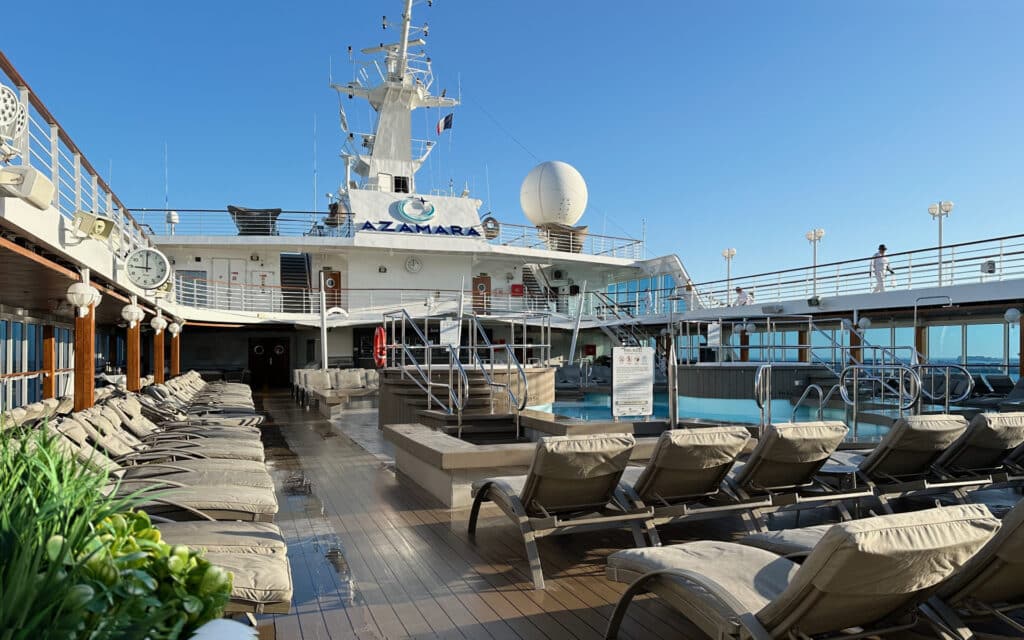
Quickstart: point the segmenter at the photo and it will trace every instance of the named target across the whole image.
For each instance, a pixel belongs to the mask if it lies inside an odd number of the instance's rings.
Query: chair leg
[[[469,519],[467,532],[471,536],[475,535],[476,527],[480,509],[482,502],[486,499],[490,486],[489,484],[483,486],[477,493],[472,506]]]
[[[659,534],[653,519],[649,519],[644,522],[644,527],[646,531],[650,546],[657,547],[663,546],[662,545]]]
[[[536,535],[528,521],[520,521],[520,526],[523,536],[527,556],[529,561],[534,588],[540,590],[545,589],[545,585],[539,553],[536,543]]]

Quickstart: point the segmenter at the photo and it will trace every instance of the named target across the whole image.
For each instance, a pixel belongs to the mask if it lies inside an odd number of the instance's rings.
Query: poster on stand
[[[611,400],[613,417],[630,416],[653,416],[654,350],[650,347],[615,347],[612,351],[612,389]]]

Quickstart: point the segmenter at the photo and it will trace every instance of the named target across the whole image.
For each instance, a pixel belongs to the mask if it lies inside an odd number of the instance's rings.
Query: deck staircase
[[[538,280],[535,270],[540,268],[536,265],[524,265],[522,269],[522,280],[526,294],[529,298],[536,299],[542,299],[546,297],[545,289]]]
[[[596,303],[601,309],[606,321],[600,325],[600,329],[617,344],[624,346],[648,346],[652,336],[631,312],[627,307],[618,304],[609,296],[603,292],[595,291],[594,294]]]
[[[280,277],[283,299],[283,312],[300,313],[306,313],[310,311],[311,303],[306,294],[310,287],[310,255],[305,253],[280,253]]]

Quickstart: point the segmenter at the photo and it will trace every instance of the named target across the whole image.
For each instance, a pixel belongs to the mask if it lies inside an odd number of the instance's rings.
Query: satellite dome
[[[559,161],[546,161],[534,167],[523,181],[520,192],[520,201],[523,212],[533,225],[540,226],[550,224],[573,225],[581,218],[587,205],[588,195],[586,184],[580,173],[569,164]]]

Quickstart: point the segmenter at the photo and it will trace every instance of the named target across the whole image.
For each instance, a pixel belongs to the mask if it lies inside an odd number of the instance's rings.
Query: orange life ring
[[[379,368],[384,368],[387,362],[386,341],[386,333],[384,327],[380,326],[376,330],[374,336],[374,341],[373,356],[375,365]]]

